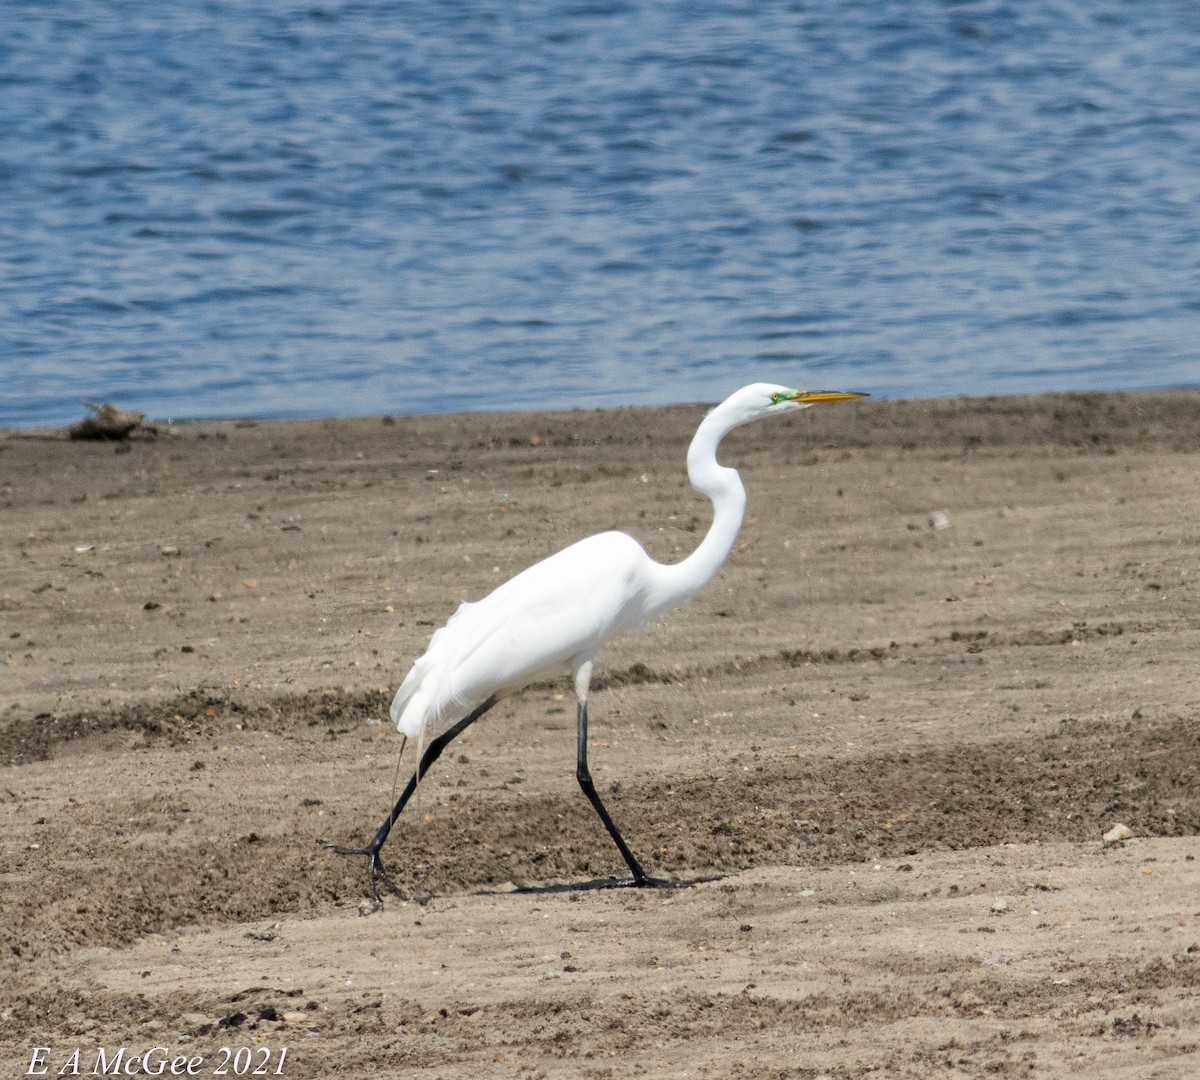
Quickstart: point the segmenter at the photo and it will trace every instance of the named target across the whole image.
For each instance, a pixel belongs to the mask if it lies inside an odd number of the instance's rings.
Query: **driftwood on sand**
[[[157,434],[157,428],[143,424],[144,414],[122,410],[109,403],[99,403],[84,401],[83,404],[94,413],[67,428],[70,439],[89,440],[119,440],[129,438],[135,431],[153,436]]]

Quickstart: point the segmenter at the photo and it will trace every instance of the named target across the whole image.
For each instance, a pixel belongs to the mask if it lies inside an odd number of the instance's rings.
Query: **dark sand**
[[[749,489],[747,523],[723,571],[691,605],[601,654],[592,702],[592,773],[628,840],[651,872],[694,885],[670,890],[583,889],[625,868],[574,782],[574,707],[567,683],[536,687],[500,706],[442,758],[384,850],[401,894],[365,918],[366,866],[325,846],[366,840],[390,805],[398,737],[386,722],[388,694],[454,607],[575,538],[614,526],[634,533],[658,559],[678,559],[703,536],[710,509],[687,485],[682,459],[700,408],[179,426],[125,447],[0,432],[0,1076],[26,1076],[37,1046],[52,1077],[78,1048],[80,1075],[118,1053],[203,1057],[195,1076],[219,1074],[222,1047],[254,1049],[251,1068],[291,1077],[1021,1077],[1182,1078],[1200,1074],[1200,392],[843,404],[736,431],[723,449]],[[1107,846],[1100,837],[1120,821],[1134,838]]]

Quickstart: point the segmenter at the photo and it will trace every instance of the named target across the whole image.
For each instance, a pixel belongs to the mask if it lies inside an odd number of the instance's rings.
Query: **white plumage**
[[[657,614],[650,606],[654,585],[646,567],[656,567],[639,543],[626,534],[614,531],[588,537],[524,570],[479,601],[463,603],[432,638],[424,655],[415,662],[396,694],[391,707],[392,720],[407,737],[420,738],[427,725],[462,716],[491,696],[502,697],[538,679],[570,670],[581,657],[590,657],[606,639],[643,628]]]

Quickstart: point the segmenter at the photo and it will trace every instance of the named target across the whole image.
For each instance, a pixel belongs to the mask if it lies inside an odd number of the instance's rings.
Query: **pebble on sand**
[[[1115,844],[1123,842],[1129,839],[1134,835],[1131,829],[1127,826],[1121,823],[1117,823],[1107,832],[1103,836],[1103,842],[1107,845]]]

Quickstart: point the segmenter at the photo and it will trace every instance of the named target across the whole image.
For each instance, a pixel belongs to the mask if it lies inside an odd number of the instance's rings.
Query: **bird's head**
[[[763,416],[775,415],[824,403],[862,398],[870,395],[858,392],[798,390],[775,384],[759,383],[744,387],[733,394],[713,411],[726,414],[733,425],[747,423]]]

